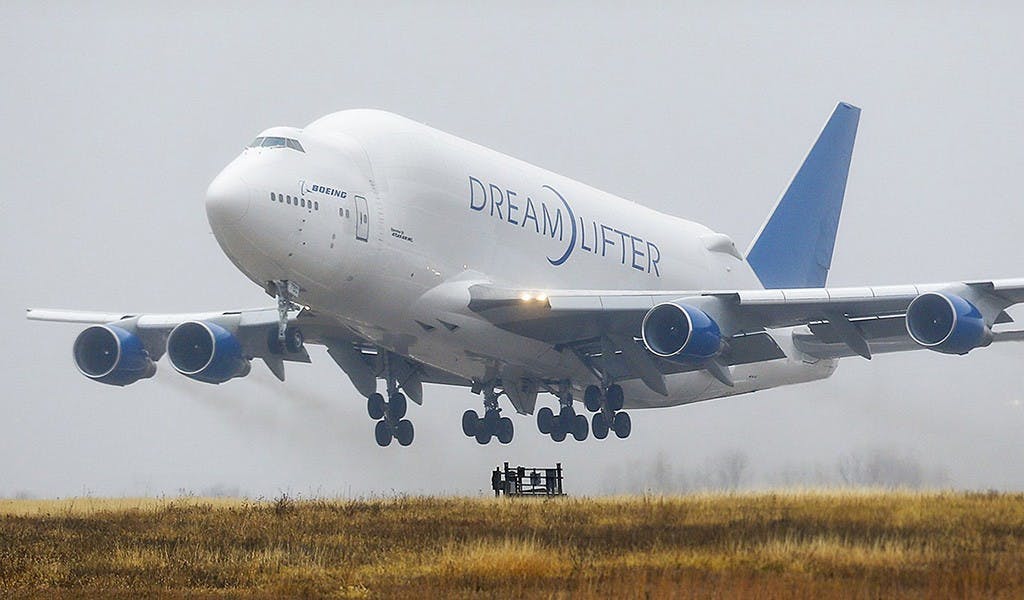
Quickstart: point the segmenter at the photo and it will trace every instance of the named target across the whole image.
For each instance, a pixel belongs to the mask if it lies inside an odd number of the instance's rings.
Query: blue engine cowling
[[[93,325],[81,332],[76,339],[73,346],[73,357],[76,365],[81,373],[92,380],[111,385],[125,386],[144,378],[152,377],[156,371],[156,366],[139,337],[125,329],[114,325]]]
[[[703,311],[696,307],[680,303],[671,302],[657,305],[646,314],[643,320],[641,331],[644,344],[651,352],[660,357],[682,363],[699,363],[713,358],[721,353],[723,346],[723,339],[719,325]]]
[[[179,373],[201,382],[217,384],[223,383],[233,378],[247,375],[250,369],[249,361],[243,356],[240,342],[231,332],[216,323],[200,321],[188,321],[180,324],[173,329],[167,340],[167,354],[173,366]]]
[[[953,294],[933,292],[927,292],[916,297],[909,305],[906,312],[906,325],[909,335],[917,344],[934,351],[950,354],[962,355],[975,348],[989,345],[992,340],[991,330],[984,317],[975,305],[963,298]]]

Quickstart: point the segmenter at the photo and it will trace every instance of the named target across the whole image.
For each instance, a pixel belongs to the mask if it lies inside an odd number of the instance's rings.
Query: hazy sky
[[[1024,211],[1019,179],[1024,159],[1021,11],[1018,3],[953,6],[900,3],[843,9],[811,3],[696,3],[644,9],[643,4],[523,3],[511,11],[480,3],[169,3],[165,5],[5,2],[0,5],[0,116],[5,142],[0,150],[3,195],[0,371],[7,383],[0,399],[0,495],[156,494],[223,486],[255,495],[418,492],[478,492],[497,463],[566,464],[569,491],[598,491],[611,477],[661,456],[675,468],[691,468],[731,450],[749,454],[756,483],[786,468],[833,464],[846,454],[882,447],[946,470],[955,486],[1024,489],[1024,344],[1005,344],[958,358],[926,352],[845,360],[831,380],[677,408],[634,412],[631,439],[555,444],[520,416],[513,445],[481,447],[461,434],[460,414],[481,402],[465,390],[427,386],[425,406],[409,408],[417,436],[412,448],[377,448],[363,400],[321,348],[312,349],[313,365],[290,366],[282,386],[258,363],[249,378],[211,387],[179,376],[163,361],[157,377],[122,389],[92,383],[75,371],[70,350],[79,326],[27,322],[26,306],[171,312],[261,306],[271,300],[230,265],[210,233],[203,204],[208,181],[261,130],[271,125],[303,125],[324,114],[358,106],[391,110],[664,211],[705,223],[746,247],[838,99],[864,109],[830,280],[834,286],[1024,276],[1020,234]]]

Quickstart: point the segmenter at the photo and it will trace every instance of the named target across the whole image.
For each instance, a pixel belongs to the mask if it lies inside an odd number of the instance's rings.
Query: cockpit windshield
[[[247,147],[252,148],[258,147],[265,148],[289,148],[301,152],[305,152],[302,146],[296,139],[270,136],[262,136],[257,138]]]

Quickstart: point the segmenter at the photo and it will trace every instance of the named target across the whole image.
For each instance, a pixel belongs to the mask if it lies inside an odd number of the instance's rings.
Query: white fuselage
[[[696,223],[667,215],[396,115],[373,110],[351,110],[328,115],[303,129],[273,128],[260,135],[298,139],[304,151],[287,148],[248,148],[211,183],[207,208],[212,228],[226,254],[240,270],[262,287],[272,280],[290,280],[301,286],[300,303],[339,320],[376,345],[470,380],[486,381],[498,374],[581,381],[580,365],[546,344],[498,329],[467,310],[469,284],[481,282],[530,289],[676,290],[755,289],[762,285],[728,238]],[[789,329],[771,333],[788,358],[734,367],[735,388],[728,388],[703,371],[668,376],[668,398],[654,393],[638,381],[622,382],[628,407],[668,406],[828,377],[836,361],[812,359],[794,349]]]

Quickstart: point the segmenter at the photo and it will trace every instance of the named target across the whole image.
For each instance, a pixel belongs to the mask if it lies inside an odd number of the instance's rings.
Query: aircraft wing
[[[239,339],[244,356],[262,359],[277,378],[284,381],[284,362],[311,363],[306,347],[297,352],[272,353],[267,340],[277,334],[278,316],[277,307],[251,309],[170,314],[162,313],[102,312],[56,309],[27,309],[28,320],[114,326],[130,331],[139,338],[151,358],[156,362],[165,354],[168,335],[181,323],[192,321],[212,322],[228,329]],[[377,377],[383,374],[383,365],[378,356],[379,350],[337,319],[303,308],[289,313],[288,321],[302,330],[306,342],[325,346],[333,360],[347,373],[361,393],[368,395],[375,390]],[[414,378],[420,382],[467,386],[472,383],[407,357],[392,357],[392,366],[400,372],[403,380]],[[414,393],[412,399],[418,403],[422,402],[421,393]]]
[[[934,292],[958,296],[977,306],[989,326],[1012,322],[1005,309],[1024,300],[1024,278],[1014,279],[871,287],[679,291],[556,290],[512,289],[483,284],[471,285],[469,309],[500,328],[563,348],[573,349],[585,359],[618,354],[619,376],[640,377],[657,392],[665,388],[657,375],[707,367],[681,365],[663,359],[646,350],[639,340],[644,318],[651,309],[662,303],[681,303],[700,308],[717,322],[726,340],[725,351],[718,361],[724,366],[781,358],[785,355],[765,330],[795,326],[793,341],[802,352],[821,358],[861,355],[868,359],[875,353],[903,351],[923,348],[911,339],[904,324],[907,308],[921,293]],[[994,330],[992,341],[1023,341],[1024,331]]]

